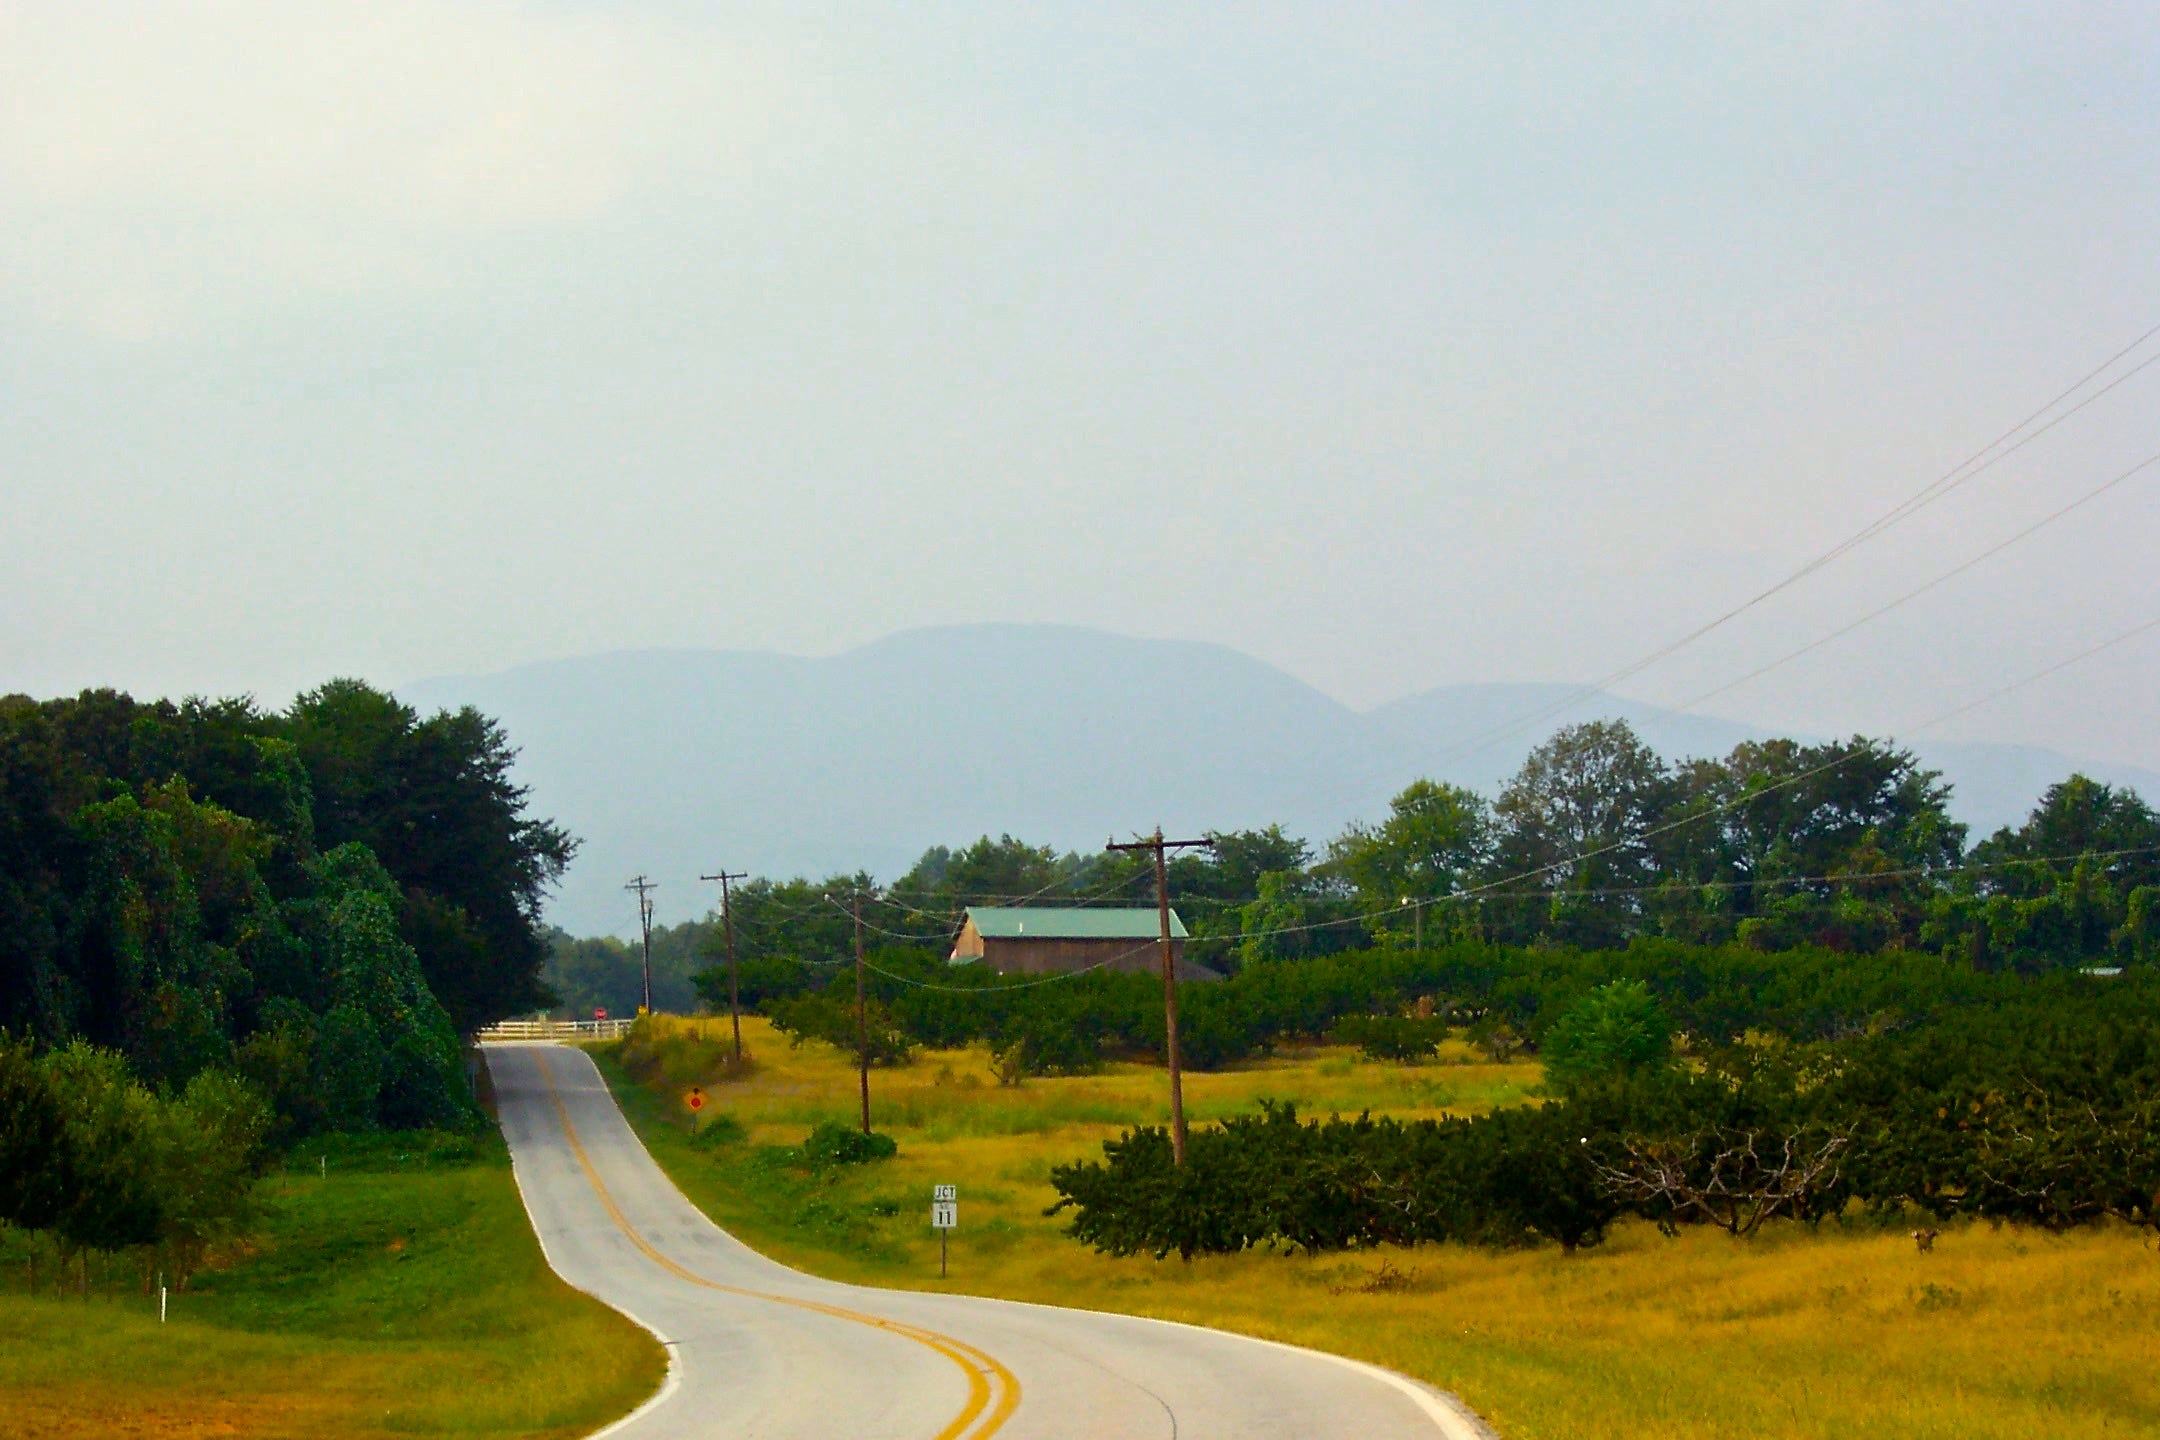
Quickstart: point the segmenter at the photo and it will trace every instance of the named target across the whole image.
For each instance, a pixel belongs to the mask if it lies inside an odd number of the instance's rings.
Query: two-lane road
[[[565,1279],[650,1328],[669,1346],[669,1383],[645,1407],[603,1433],[626,1440],[799,1436],[801,1440],[1154,1440],[1259,1440],[1341,1436],[1369,1440],[1471,1440],[1483,1431],[1434,1391],[1404,1377],[1361,1363],[1203,1329],[1129,1317],[976,1298],[855,1287],[816,1279],[764,1258],[717,1227],[680,1195],[631,1132],[588,1057],[578,1050],[545,1045],[490,1045],[488,1063],[520,1190],[550,1263]]]

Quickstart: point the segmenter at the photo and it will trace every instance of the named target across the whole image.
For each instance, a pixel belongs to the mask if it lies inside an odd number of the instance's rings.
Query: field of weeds
[[[857,1083],[850,1057],[815,1043],[796,1050],[760,1021],[745,1021],[753,1063],[731,1071],[726,1020],[661,1020],[599,1056],[633,1123],[692,1200],[767,1253],[834,1278],[1132,1312],[1217,1326],[1361,1356],[1460,1392],[1510,1440],[1588,1440],[1592,1437],[1882,1437],[2072,1437],[2160,1435],[2160,1254],[2149,1235],[2101,1227],[2060,1236],[2008,1227],[1953,1227],[1924,1255],[1900,1229],[1775,1226],[1748,1243],[1697,1229],[1670,1240],[1644,1224],[1623,1224],[1603,1246],[1569,1257],[1554,1248],[1498,1254],[1449,1246],[1309,1256],[1257,1253],[1183,1261],[1101,1257],[1062,1236],[1047,1175],[1054,1164],[1090,1155],[1130,1123],[1163,1123],[1168,1109],[1159,1068],[1111,1065],[1101,1074],[1000,1086],[983,1051],[934,1052],[872,1075],[874,1126],[898,1139],[896,1158],[863,1166],[810,1167],[794,1149],[819,1121],[854,1122]],[[1489,1065],[1451,1044],[1436,1063],[1406,1067],[1323,1046],[1187,1080],[1193,1121],[1245,1111],[1259,1098],[1295,1100],[1306,1113],[1464,1114],[1533,1097],[1541,1079],[1534,1063]],[[927,1210],[932,1183],[958,1184],[961,1216],[944,1282]],[[712,1100],[696,1128],[682,1097],[694,1084]]]

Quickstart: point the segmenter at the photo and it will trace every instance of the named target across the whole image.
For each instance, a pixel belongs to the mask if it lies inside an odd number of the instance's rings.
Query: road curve
[[[588,1056],[565,1046],[489,1044],[486,1057],[520,1192],[550,1265],[567,1280],[656,1333],[672,1358],[664,1388],[635,1413],[600,1432],[614,1440],[792,1437],[822,1440],[1285,1440],[1340,1436],[1369,1440],[1471,1440],[1491,1434],[1430,1388],[1377,1366],[1211,1330],[1131,1317],[970,1297],[856,1287],[814,1278],[761,1256],[713,1224],[674,1187],[629,1128]]]

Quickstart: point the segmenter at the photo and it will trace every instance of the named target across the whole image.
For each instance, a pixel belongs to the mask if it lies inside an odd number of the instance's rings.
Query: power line
[[[1871,610],[1838,629],[1688,701],[1677,708],[1690,710],[1828,645],[1964,573],[2104,495],[2160,461],[2158,452],[2073,500],[2061,506],[2002,541],[1894,599]]]
[[[1993,440],[1877,518],[1761,590],[1676,639],[1556,699],[1534,707],[1439,751],[1428,763],[1437,764],[1470,756],[1532,725],[1557,716],[1667,658],[1750,611],[1943,498],[2032,443],[2160,361],[2160,353],[2154,353],[2043,424],[2034,424],[2160,333],[2157,324],[2114,353]]]

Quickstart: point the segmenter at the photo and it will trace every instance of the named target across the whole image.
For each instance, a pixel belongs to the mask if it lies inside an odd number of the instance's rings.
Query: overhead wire
[[[1470,754],[1642,672],[1752,610],[1941,499],[2040,438],[2160,360],[2157,352],[2068,410],[2003,449],[2003,444],[2159,332],[2157,324],[2007,431],[1883,515],[1758,592],[1670,642],[1582,687],[1561,701],[1554,701],[1532,714],[1455,747],[1450,759]]]
[[[1883,514],[1771,584],[1681,636],[1596,679],[1437,751],[1427,759],[1428,766],[1465,758],[1545,720],[1552,719],[1679,652],[1933,504],[2025,448],[2160,361],[2158,350],[2044,423],[2035,424],[2160,333],[2159,323],[2133,339],[1994,439]],[[1765,674],[1803,651],[1762,668]],[[1751,673],[1713,695],[1755,678]],[[2023,531],[2005,545],[2025,537]],[[1691,708],[1699,699],[1679,708]]]
[[[1834,631],[1697,696],[1677,707],[1688,711],[1827,646],[1972,569],[2104,495],[2160,462],[2159,451],[2128,469],[2034,521],[2007,538],[1890,601],[1880,605]]]

